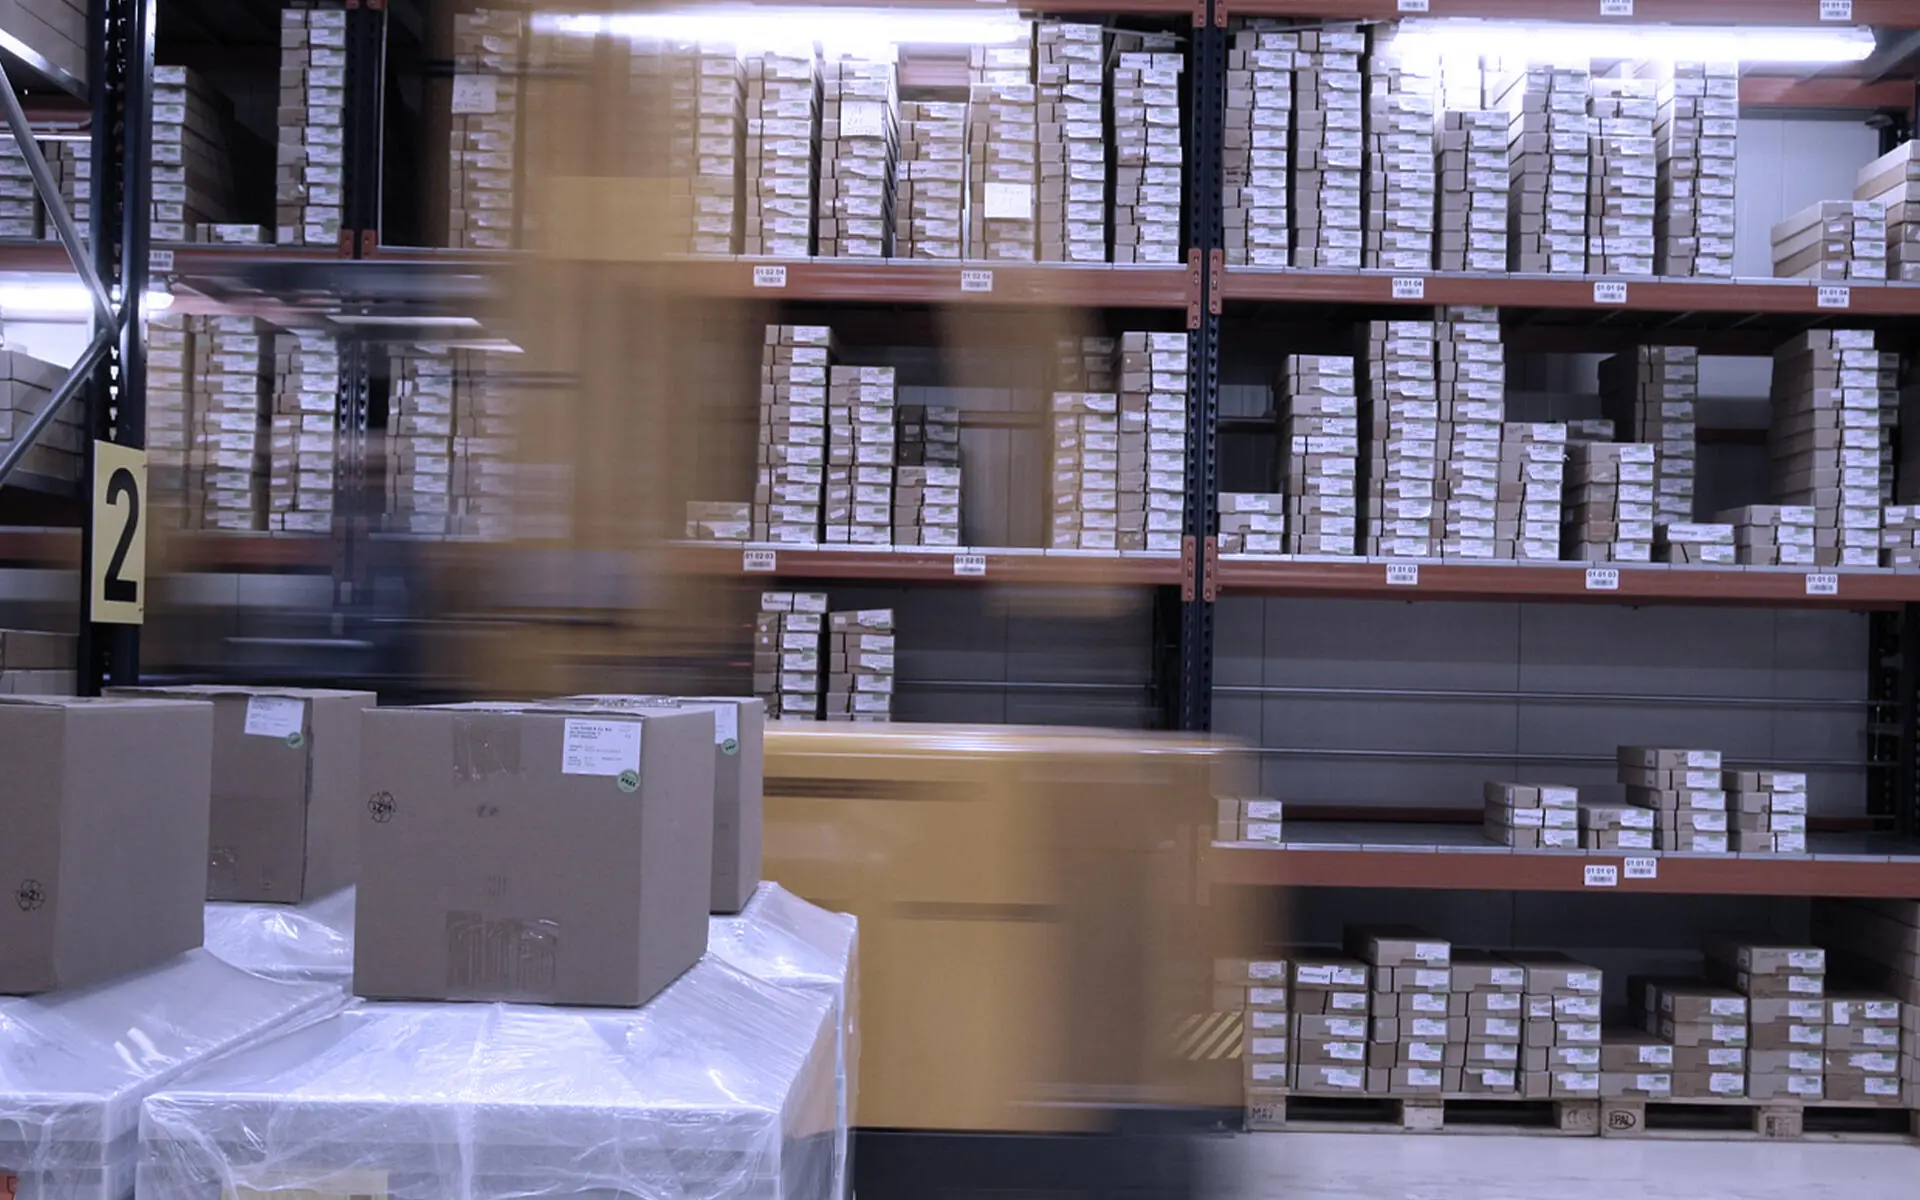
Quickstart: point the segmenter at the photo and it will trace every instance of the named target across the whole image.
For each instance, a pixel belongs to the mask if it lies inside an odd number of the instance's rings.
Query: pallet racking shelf
[[[1390,21],[1412,16],[1439,18],[1465,17],[1598,23],[1675,23],[1795,26],[1817,26],[1823,22],[1820,0],[1747,0],[1733,5],[1721,0],[1633,0],[1623,13],[1603,15],[1598,0],[1429,0],[1427,4],[1409,5],[1400,0],[1234,0],[1225,7],[1235,17],[1270,16],[1317,18],[1333,21]],[[1852,0],[1850,23],[1898,28],[1920,28],[1920,10],[1905,0]]]

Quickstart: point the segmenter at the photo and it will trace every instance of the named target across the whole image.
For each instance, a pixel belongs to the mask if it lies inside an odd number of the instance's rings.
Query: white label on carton
[[[1247,1014],[1249,1023],[1254,1030],[1277,1030],[1285,1031],[1290,1015],[1283,1012],[1271,1012],[1255,1010]]]
[[[451,110],[455,114],[491,114],[497,112],[498,96],[495,77],[491,76],[468,73],[454,75]]]
[[[1325,985],[1331,983],[1332,970],[1331,966],[1299,966],[1296,973],[1296,982],[1303,985]]]
[[[150,249],[149,260],[149,271],[163,273],[174,271],[174,254],[172,250]]]
[[[1585,590],[1619,590],[1619,572],[1617,568],[1589,567],[1585,574]]]
[[[1593,288],[1593,299],[1595,304],[1623,305],[1627,303],[1628,297],[1627,284],[1622,281],[1595,281]]]
[[[1850,307],[1850,288],[1846,286],[1832,285],[1825,285],[1817,287],[1816,300],[1817,309],[1846,309]]]
[[[1493,985],[1499,987],[1517,987],[1524,986],[1525,978],[1524,968],[1506,968],[1494,967],[1490,973],[1490,978]]]
[[[737,748],[739,733],[739,712],[738,705],[733,703],[718,703],[712,709],[715,722],[715,744],[724,747],[731,743]]]
[[[1590,864],[1584,868],[1584,881],[1586,887],[1615,887],[1618,882],[1618,867],[1610,864]]]
[[[785,288],[787,284],[787,271],[785,265],[756,265],[753,270],[753,287],[758,288]]]
[[[1248,974],[1251,979],[1261,980],[1284,979],[1286,966],[1284,962],[1260,961],[1256,961],[1248,963]]]
[[[1251,1053],[1257,1055],[1284,1055],[1287,1051],[1287,1039],[1283,1037],[1278,1038],[1268,1037],[1256,1037],[1251,1040]]]
[[[1634,15],[1634,5],[1633,0],[1600,0],[1599,13],[1602,17],[1630,17]]]
[[[1853,22],[1853,0],[1820,0],[1819,11],[1819,19],[1823,22]]]
[[[743,552],[742,568],[744,572],[772,573],[777,569],[777,551],[768,549],[748,549]]]
[[[982,554],[955,554],[953,562],[953,574],[958,577],[984,577],[987,573],[987,563],[986,556]]]
[[[1389,563],[1386,568],[1386,583],[1391,586],[1417,586],[1419,581],[1419,564],[1409,564]]]
[[[1601,975],[1596,972],[1570,972],[1567,976],[1567,986],[1569,990],[1580,992],[1599,992],[1601,985]]]
[[[1286,988],[1249,988],[1249,1003],[1259,1005],[1284,1004],[1287,999]]]
[[[1270,1082],[1284,1080],[1288,1066],[1284,1063],[1265,1062],[1251,1064],[1251,1071],[1253,1079],[1258,1082]]]
[[[1826,967],[1824,951],[1791,950],[1787,953],[1789,965],[1792,969],[1823,971]]]
[[[1747,1030],[1745,1025],[1735,1025],[1713,1024],[1711,1028],[1711,1040],[1728,1043],[1745,1043]]]
[[[1447,944],[1437,943],[1415,943],[1413,950],[1413,957],[1419,961],[1429,963],[1446,961],[1450,956],[1450,948]],[[1422,975],[1430,974],[1423,971]]]
[[[1396,277],[1392,279],[1391,290],[1392,298],[1396,300],[1424,300],[1424,277]],[[1424,5],[1417,11],[1425,11]],[[1413,11],[1403,7],[1402,11]]]
[[[1709,1079],[1709,1091],[1718,1095],[1738,1095],[1745,1091],[1745,1078],[1744,1074],[1722,1073],[1711,1073]]]
[[[1657,879],[1658,859],[1654,857],[1628,857],[1624,859],[1624,876],[1628,879]]]
[[[884,136],[884,104],[877,102],[848,101],[842,103],[839,126],[841,136],[855,136],[878,137]]]
[[[566,719],[564,727],[562,773],[568,775],[619,776],[629,771],[637,772],[640,765],[643,724],[637,721],[605,721]]]
[[[1805,595],[1837,596],[1839,588],[1839,575],[1830,573],[1812,573],[1805,577]]]
[[[986,182],[984,189],[984,215],[986,219],[995,220],[1001,219],[1032,220],[1034,215],[1031,184]]]
[[[1813,994],[1822,993],[1824,986],[1822,979],[1809,976],[1789,976],[1788,981],[1788,989],[1790,993]]]
[[[244,728],[245,735],[284,739],[302,733],[305,711],[305,701],[296,698],[273,696],[255,696],[248,699]]]
[[[1709,1013],[1713,1016],[1741,1016],[1745,1015],[1744,1001],[1732,998],[1709,998]]]
[[[993,289],[993,274],[991,270],[968,269],[961,272],[960,289],[963,293],[991,293]]]

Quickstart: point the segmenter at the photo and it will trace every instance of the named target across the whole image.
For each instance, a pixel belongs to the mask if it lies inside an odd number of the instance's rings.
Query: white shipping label
[[[1251,1053],[1257,1055],[1284,1055],[1287,1051],[1287,1039],[1283,1037],[1278,1038],[1268,1037],[1256,1037],[1251,1040]]]
[[[1262,980],[1284,979],[1285,973],[1285,962],[1253,961],[1248,964],[1248,974],[1251,979]]]
[[[1850,307],[1850,288],[1845,286],[1826,285],[1817,287],[1816,302],[1819,309],[1846,309]]]
[[[1629,857],[1624,859],[1624,876],[1629,879],[1657,879],[1658,858],[1653,857]]]
[[[885,106],[878,102],[847,101],[842,103],[839,130],[842,136],[882,137],[885,133]]]
[[[1815,573],[1805,576],[1805,595],[1837,596],[1839,588],[1839,575],[1830,573]]]
[[[302,733],[306,706],[305,701],[296,698],[272,696],[255,696],[249,698],[245,718],[244,733],[249,736],[261,736],[285,739]]]
[[[1591,567],[1585,573],[1585,590],[1605,590],[1614,591],[1619,589],[1619,572],[1617,568]]]
[[[568,775],[621,776],[630,771],[637,772],[640,765],[643,724],[637,721],[605,721],[567,719],[564,724],[562,772]]]
[[[1392,298],[1396,300],[1424,300],[1424,277],[1397,277],[1392,280]],[[1410,11],[1403,8],[1402,11]],[[1423,7],[1420,11],[1425,11]]]
[[[991,293],[993,289],[993,272],[989,270],[968,269],[961,272],[960,290],[964,293]]]
[[[748,549],[743,552],[742,570],[748,572],[772,573],[777,569],[777,552],[769,549]]]
[[[984,206],[986,219],[995,220],[1001,219],[1030,220],[1034,217],[1032,186],[1027,184],[987,182],[984,186]]]
[[[1287,992],[1285,988],[1249,988],[1249,1003],[1255,1005],[1268,1005],[1285,1004],[1287,1000]]]
[[[724,747],[731,745],[737,747],[739,735],[739,709],[736,704],[722,703],[714,706],[713,711],[715,723],[715,744]]]
[[[498,100],[497,81],[492,75],[455,74],[453,85],[451,111],[455,114],[491,114],[497,111]]]
[[[785,288],[787,284],[787,273],[785,265],[756,265],[753,270],[753,287],[758,288]]]
[[[1386,581],[1389,586],[1417,586],[1419,582],[1419,567],[1417,563],[1402,564],[1392,563],[1386,566]]]

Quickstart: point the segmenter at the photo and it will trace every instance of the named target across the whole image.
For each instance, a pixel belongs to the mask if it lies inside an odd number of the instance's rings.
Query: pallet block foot
[[[1555,1101],[1554,1106],[1555,1124],[1560,1132],[1572,1135],[1595,1136],[1601,1132],[1601,1109],[1599,1103],[1594,1101]]]
[[[1438,1098],[1430,1100],[1418,1099],[1406,1099],[1401,1102],[1402,1114],[1402,1128],[1409,1132],[1438,1132],[1445,1128],[1445,1103]]]

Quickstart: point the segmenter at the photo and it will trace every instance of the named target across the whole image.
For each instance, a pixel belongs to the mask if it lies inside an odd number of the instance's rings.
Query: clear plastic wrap
[[[271,1034],[335,1012],[346,1003],[341,989],[318,984],[279,982],[252,976],[198,949],[150,969],[95,986],[28,997],[0,997],[0,1193],[16,1200],[126,1200],[133,1195],[141,1101],[190,1070]]]
[[[857,918],[817,907],[771,882],[762,882],[740,915],[710,917],[708,954],[764,982],[814,991],[830,999],[836,1028],[835,1083],[838,1107],[833,1166],[833,1195],[843,1199],[852,1195],[848,1170],[848,1135],[857,1113],[858,1049]]]
[[[830,1004],[817,993],[763,984],[709,956],[642,1008],[627,1010],[472,1004],[359,1003],[324,1021],[229,1058],[148,1099],[141,1128],[140,1200],[205,1200],[277,1189],[393,1200],[530,1200],[535,1197],[666,1200],[825,1200],[831,1185],[835,1102]]]
[[[329,982],[346,989],[352,985],[355,889],[347,888],[299,906],[270,904],[210,903],[205,908],[205,947],[216,956],[237,968],[272,979]]]

